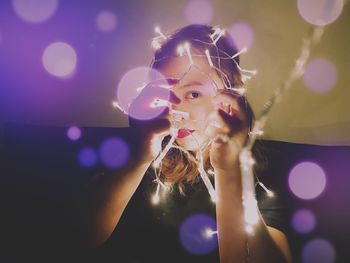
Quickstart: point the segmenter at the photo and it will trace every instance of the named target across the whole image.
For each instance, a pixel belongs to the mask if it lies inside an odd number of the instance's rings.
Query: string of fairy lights
[[[246,232],[250,234],[254,234],[254,226],[259,222],[259,212],[255,192],[255,186],[258,185],[265,191],[268,197],[273,197],[274,193],[270,190],[254,175],[253,166],[255,161],[252,155],[252,149],[256,139],[264,133],[263,130],[267,121],[271,108],[276,104],[280,102],[284,94],[292,85],[295,81],[303,75],[306,63],[310,55],[311,48],[319,41],[324,31],[324,27],[312,27],[312,29],[307,37],[303,41],[301,52],[300,56],[296,60],[295,64],[288,77],[274,92],[270,99],[265,103],[262,111],[257,117],[252,128],[249,132],[247,141],[244,146],[234,145],[241,148],[239,158],[240,162],[242,189],[242,198],[246,228]],[[211,200],[215,203],[218,199],[217,194],[208,176],[215,174],[212,169],[205,170],[204,165],[203,153],[208,149],[215,140],[220,140],[225,143],[236,143],[225,134],[219,134],[215,138],[211,138],[200,144],[192,134],[193,139],[197,144],[199,149],[195,157],[182,147],[175,143],[177,134],[179,129],[187,129],[181,126],[181,120],[187,120],[191,121],[189,113],[173,109],[168,101],[160,99],[155,99],[149,107],[156,107],[169,106],[170,110],[169,114],[171,122],[170,139],[163,149],[157,149],[158,155],[152,165],[155,172],[155,177],[154,182],[157,184],[155,193],[152,198],[152,203],[156,205],[160,202],[161,190],[165,195],[171,188],[170,183],[162,181],[161,176],[162,161],[171,148],[179,149],[188,159],[196,164],[200,176],[209,193]],[[231,56],[218,48],[217,43],[226,32],[219,27],[215,27],[214,32],[210,35],[211,43],[206,43],[197,39],[190,39],[193,41],[198,41],[208,45],[214,46],[216,50],[216,54],[210,54],[208,49],[202,54],[192,53],[190,43],[186,42],[178,46],[177,50],[178,56],[187,56],[189,63],[188,69],[178,81],[184,78],[190,70],[197,70],[212,82],[216,92],[219,89],[216,83],[207,73],[202,71],[194,62],[194,57],[198,56],[206,58],[210,67],[217,71],[220,75],[224,84],[224,89],[230,90],[240,95],[244,95],[246,91],[245,86],[236,87],[232,86],[228,77],[221,69],[220,60],[230,59],[234,62],[241,75],[241,79],[244,84],[257,74],[257,70],[249,70],[241,68],[235,60],[236,57],[247,52],[247,48],[244,48],[235,54]],[[161,48],[163,43],[168,40],[168,36],[163,33],[158,26],[155,29],[157,36],[152,39],[152,47],[157,50]],[[112,105],[127,114],[128,110],[121,107],[118,102],[114,101]],[[173,84],[166,85],[162,84],[162,88],[173,89]],[[139,86],[136,91],[141,92],[147,85]],[[218,231],[208,231],[207,235],[214,235]],[[215,66],[212,59],[217,59],[219,68]],[[210,124],[219,127],[215,122]],[[157,140],[163,140],[164,136]],[[224,57],[218,54],[224,54]]]

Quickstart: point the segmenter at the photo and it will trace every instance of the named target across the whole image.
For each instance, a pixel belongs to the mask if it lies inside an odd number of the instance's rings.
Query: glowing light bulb
[[[177,49],[177,53],[181,56],[183,56],[183,55],[185,51],[183,45],[179,45]]]
[[[156,205],[159,204],[160,199],[159,196],[160,195],[155,195],[157,194],[153,195],[152,200],[152,204]]]
[[[247,224],[250,225],[254,225],[259,221],[259,217],[257,205],[257,202],[255,198],[254,198],[251,197],[246,200],[243,201],[243,206],[244,204],[245,210],[244,217]]]
[[[262,182],[258,182],[258,183],[266,192],[269,197],[273,197],[274,195],[274,193],[265,186]]]
[[[245,229],[246,233],[250,234],[250,235],[254,233],[254,229],[252,225],[246,225]]]
[[[243,49],[236,53],[231,57],[233,59],[238,56],[242,54],[247,52],[247,48],[245,46]]]
[[[157,98],[157,99],[154,100],[150,105],[151,108],[164,107],[170,106],[170,102],[166,100]]]
[[[156,26],[155,28],[155,32],[159,34],[165,41],[167,38],[161,31],[159,26]]]
[[[190,49],[190,45],[187,41],[184,45],[184,48],[188,56],[190,63],[190,65],[193,65],[194,64]]]
[[[208,60],[209,65],[212,67],[214,66],[210,56],[209,50],[207,50],[209,49],[205,50],[205,53]]]
[[[214,31],[215,32],[211,34],[210,37],[213,41],[213,43],[215,46],[217,42],[221,37],[222,36],[225,34],[225,31],[219,28],[215,28]]]
[[[208,227],[208,229],[207,227],[204,231],[204,234],[205,238],[209,239],[211,238],[216,234],[217,234],[218,231],[215,231]]]

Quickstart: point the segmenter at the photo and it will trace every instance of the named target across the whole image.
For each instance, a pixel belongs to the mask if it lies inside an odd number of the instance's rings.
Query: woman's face
[[[170,58],[169,61],[158,70],[167,78],[174,79],[179,79],[172,89],[177,97],[181,99],[181,103],[177,105],[173,105],[171,109],[187,112],[189,115],[189,119],[182,120],[179,124],[180,129],[176,140],[178,144],[187,150],[192,151],[196,151],[208,138],[204,132],[208,125],[208,117],[217,107],[214,103],[213,99],[216,95],[216,90],[215,85],[220,89],[224,88],[221,80],[214,69],[211,68],[206,57],[193,57],[194,64],[189,71],[190,62],[187,56]]]

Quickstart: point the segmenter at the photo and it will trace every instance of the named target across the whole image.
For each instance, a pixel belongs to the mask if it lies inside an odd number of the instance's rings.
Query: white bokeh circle
[[[76,67],[77,61],[77,56],[75,51],[72,46],[64,42],[55,42],[47,46],[44,51],[42,57],[42,61],[43,65],[47,72],[56,77],[64,78],[69,76],[74,73]]]

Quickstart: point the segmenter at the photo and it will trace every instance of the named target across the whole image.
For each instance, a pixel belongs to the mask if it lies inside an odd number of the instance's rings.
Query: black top
[[[216,230],[215,221],[215,204],[211,201],[207,190],[201,180],[195,184],[186,186],[186,196],[181,195],[176,187],[162,197],[158,205],[153,205],[151,199],[156,190],[156,184],[152,182],[153,176],[147,173],[126,208],[118,225],[111,236],[103,246],[97,250],[98,258],[104,262],[139,262],[219,262],[219,258],[217,238],[215,234],[211,237],[205,237],[205,229]],[[256,189],[259,209],[267,225],[285,232],[287,231],[287,216],[278,194],[271,199],[258,185]]]
[[[61,263],[70,261],[73,253],[79,258],[76,262],[205,262],[218,262],[219,258],[215,234],[211,239],[204,239],[201,230],[208,224],[215,231],[215,205],[210,201],[210,197],[201,180],[192,186],[186,185],[186,196],[181,196],[176,188],[166,195],[166,199],[160,201],[158,206],[152,205],[150,200],[156,189],[153,174],[146,174],[127,206],[116,228],[110,238],[98,249],[79,250],[74,246],[70,249],[70,233],[66,231],[76,231],[70,227],[71,213],[65,209],[73,200],[70,193],[75,194],[89,179],[88,173],[95,174],[101,172],[104,167],[97,166],[90,170],[79,167],[76,155],[81,147],[94,144],[97,149],[102,139],[116,133],[116,129],[84,129],[83,140],[72,143],[66,139],[66,128],[50,128],[21,125],[9,125],[1,129],[0,160],[4,160],[1,184],[2,206],[5,211],[2,224],[7,230],[1,234],[7,245],[4,250],[13,261],[15,257],[28,259],[32,258],[39,262],[38,256],[44,258],[41,262],[52,262],[53,258],[62,257]],[[259,208],[267,225],[279,229],[288,235],[287,228],[289,215],[281,203],[290,205],[289,199],[281,198],[288,193],[285,177],[268,172],[261,175],[261,180],[277,195],[273,198],[268,198],[263,190],[258,185],[256,189]],[[190,243],[190,249],[182,244],[183,239]]]

